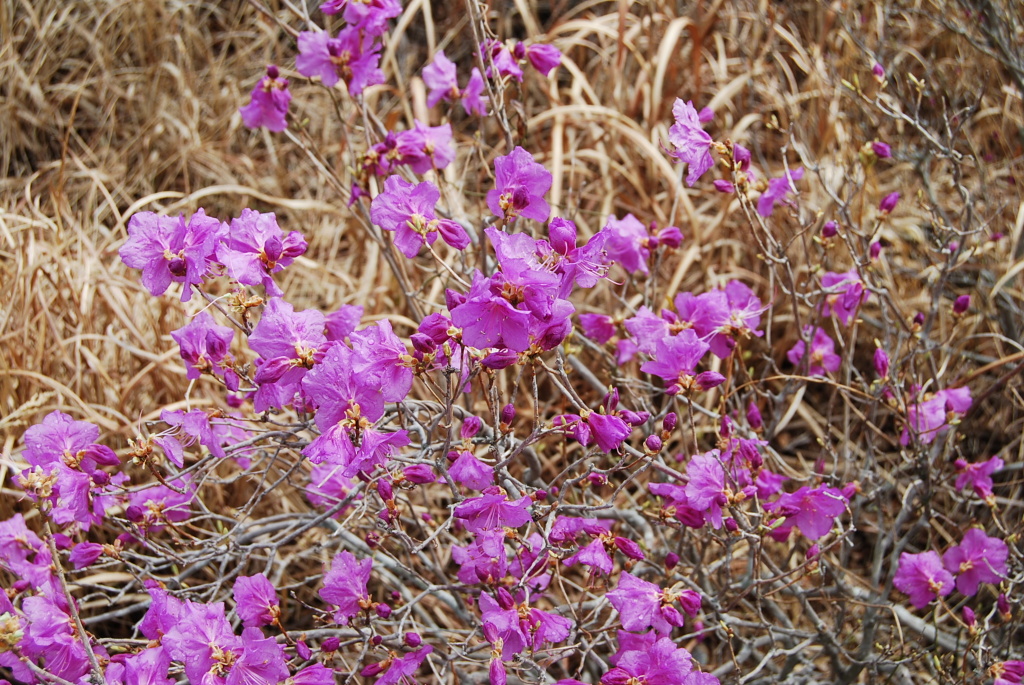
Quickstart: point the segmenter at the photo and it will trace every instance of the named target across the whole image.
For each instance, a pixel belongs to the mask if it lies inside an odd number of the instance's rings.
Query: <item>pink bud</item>
[[[430,466],[426,464],[415,464],[403,469],[403,474],[409,482],[417,484],[423,484],[436,482],[437,478]]]
[[[468,416],[463,421],[460,431],[460,437],[465,440],[474,438],[482,427],[482,420],[476,416]]]
[[[722,416],[719,432],[720,437],[727,440],[731,437],[734,431],[733,421],[727,416]]]
[[[695,378],[695,381],[699,389],[706,391],[718,386],[725,382],[726,378],[720,373],[713,371],[706,371],[698,374]]]
[[[375,613],[382,619],[386,619],[391,616],[392,611],[391,607],[387,604],[383,603],[379,603],[374,606]]]
[[[735,186],[733,182],[725,179],[716,179],[712,182],[717,192],[727,194],[735,193]]]
[[[997,609],[1003,619],[1008,621],[1011,617],[1011,606],[1005,593],[1000,593],[997,599]]]
[[[390,660],[385,660],[387,661],[370,664],[363,668],[360,673],[361,677],[372,677],[378,675],[386,669],[390,664]]]
[[[698,113],[698,120],[702,123],[707,123],[713,120],[714,116],[714,111],[709,107],[703,107]]]
[[[658,232],[657,237],[660,244],[673,249],[678,248],[681,244],[683,237],[680,228],[673,226],[667,226]]]
[[[674,430],[676,426],[678,421],[678,415],[674,412],[670,412],[665,415],[663,422],[663,430],[670,433]]]
[[[489,682],[493,685],[507,685],[507,674],[501,658],[495,658],[490,661],[489,668]]]
[[[891,149],[889,145],[880,141],[874,141],[871,145],[873,151],[877,157],[882,159],[891,157]]]
[[[271,64],[267,66],[266,72],[268,77],[271,79],[276,79],[280,76],[280,71],[276,65]]]
[[[738,525],[734,518],[729,518],[724,521],[726,530],[730,532],[734,532],[738,529]]]
[[[614,545],[626,556],[635,560],[642,560],[646,557],[637,543],[626,538],[620,537],[614,537]]]
[[[975,628],[977,624],[976,615],[974,611],[968,606],[964,606],[962,611],[964,623],[971,629]]]
[[[305,660],[309,660],[312,656],[312,651],[304,640],[298,640],[295,645],[296,652],[299,657]]]
[[[806,553],[806,558],[809,560],[813,560],[817,558],[820,554],[820,548],[818,544],[812,544],[808,549]]]
[[[683,609],[691,618],[696,616],[701,611],[702,601],[701,595],[697,592],[692,590],[684,590],[679,597],[679,601]]]
[[[656,453],[660,451],[662,447],[662,441],[660,437],[656,435],[651,435],[647,437],[644,444],[647,450],[653,453]]]
[[[511,404],[507,404],[501,409],[500,416],[500,423],[507,425],[511,425],[515,417],[515,407]]]
[[[869,251],[869,256],[872,261],[877,260],[879,257],[882,249],[882,245],[880,241],[876,241],[870,244]]]
[[[757,406],[754,402],[750,402],[747,411],[746,416],[749,426],[755,431],[760,431],[763,427],[763,423],[762,416]]]
[[[379,646],[383,641],[383,636],[379,635],[374,635],[370,641],[373,646]]]
[[[925,322],[925,316],[923,312],[917,312],[913,319],[913,324],[919,326],[923,325]]]
[[[964,314],[970,306],[970,302],[971,300],[970,295],[965,294],[957,297],[952,308],[954,313],[960,315]]]
[[[872,72],[876,78],[880,80],[885,77],[885,70],[883,66],[879,63],[875,63],[872,68]]]
[[[340,638],[335,636],[331,636],[323,640],[321,644],[321,651],[326,652],[334,652],[339,648],[340,644]]]
[[[501,608],[507,611],[515,607],[515,602],[508,590],[500,586],[496,592],[496,599]]]
[[[532,494],[532,498],[535,502],[544,501],[548,498],[548,492],[542,489],[538,489]]]
[[[414,632],[406,632],[403,639],[405,644],[409,647],[414,649],[418,647],[422,644],[422,638],[418,633]]]
[[[679,562],[679,555],[673,552],[669,552],[665,558],[665,565],[667,570],[672,570],[677,566]]]
[[[749,150],[741,145],[737,144],[734,144],[733,149],[733,160],[738,164],[741,171],[745,171],[749,169],[751,158],[751,154]]]
[[[837,235],[838,231],[837,223],[834,221],[827,221],[823,226],[821,230],[821,234],[822,238],[828,239],[833,237]]]
[[[377,482],[376,490],[382,500],[386,501],[390,501],[394,499],[392,484],[386,480],[382,479]]]
[[[881,348],[877,348],[874,354],[874,367],[878,376],[881,378],[887,377],[890,369],[890,359],[886,352]]]

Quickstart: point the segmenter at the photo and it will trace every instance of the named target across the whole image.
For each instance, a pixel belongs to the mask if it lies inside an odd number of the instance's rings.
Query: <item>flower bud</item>
[[[467,416],[463,421],[460,431],[460,437],[464,440],[469,440],[476,436],[482,427],[482,420],[476,416]]]
[[[402,472],[405,479],[414,484],[423,484],[436,482],[437,478],[430,466],[426,464],[416,464],[406,467]]]
[[[19,579],[12,584],[12,588],[15,592],[20,593],[31,587],[32,583],[28,580],[23,579]]]
[[[388,604],[384,603],[379,603],[374,606],[375,613],[381,618],[385,619],[389,618],[392,612],[391,608]]]
[[[679,555],[673,552],[669,552],[665,557],[664,563],[667,570],[671,570],[675,568],[679,563]]]
[[[958,297],[956,299],[953,306],[953,310],[954,314],[961,315],[965,313],[970,306],[970,302],[971,300],[970,295],[965,294]]]
[[[616,548],[617,548],[626,556],[635,560],[642,560],[646,557],[637,543],[626,538],[620,537],[615,537],[613,541]]]
[[[656,435],[649,435],[644,444],[647,451],[653,454],[660,451],[663,443],[660,437]]]
[[[419,331],[410,336],[410,340],[413,346],[414,350],[423,354],[428,354],[434,351],[438,344],[428,335]]]
[[[418,633],[414,632],[406,632],[404,635],[403,640],[406,645],[407,646],[414,649],[419,647],[422,643],[422,638]]]
[[[271,79],[277,79],[280,74],[279,68],[275,65],[272,64],[267,66],[266,70],[267,76]]]
[[[673,226],[667,226],[658,232],[657,237],[660,244],[673,249],[680,247],[683,237],[680,228]]]
[[[962,611],[963,621],[971,631],[976,630],[977,626],[977,621],[975,612],[968,606],[964,606]]]
[[[706,371],[698,374],[695,378],[695,382],[698,388],[704,391],[709,390],[718,386],[725,382],[726,378],[720,373],[713,371]]]
[[[885,78],[885,70],[882,64],[875,62],[872,68],[872,72],[876,79],[880,81]]]
[[[836,221],[827,221],[823,226],[821,230],[821,238],[829,239],[836,236],[838,232],[838,227]]]
[[[715,179],[712,184],[718,192],[725,194],[730,194],[735,192],[735,186],[733,182],[725,179]]]
[[[880,378],[887,378],[890,368],[890,360],[888,354],[881,348],[876,348],[874,355],[874,367],[876,372]]]
[[[812,544],[808,549],[806,553],[806,558],[809,560],[813,560],[817,558],[820,554],[820,546],[817,544]]]
[[[382,479],[377,482],[376,490],[380,498],[386,502],[394,499],[392,484],[387,480]]]
[[[340,638],[336,636],[332,636],[323,640],[320,647],[322,652],[332,652],[337,651],[340,645]]]
[[[869,256],[872,261],[878,260],[882,249],[882,245],[880,241],[874,241],[869,247]]]
[[[548,498],[548,494],[546,490],[541,489],[534,492],[531,497],[532,497],[533,501],[538,502],[544,501]]]
[[[891,213],[895,208],[901,197],[899,192],[893,192],[883,198],[879,205],[879,210],[884,213],[887,214]]]
[[[763,428],[763,421],[762,416],[757,406],[754,402],[750,402],[747,409],[746,418],[752,430],[759,431]]]
[[[296,652],[299,657],[304,660],[309,660],[312,656],[312,651],[304,640],[298,640],[295,645]]]
[[[513,404],[505,404],[500,411],[500,422],[505,425],[511,426],[511,425],[515,418],[515,408]]]
[[[922,326],[925,322],[925,316],[923,312],[917,312],[913,319],[913,324],[916,326]]]
[[[370,664],[363,668],[359,674],[363,677],[372,677],[378,675],[383,672],[386,668],[390,666],[390,660],[386,660],[386,661]]]
[[[144,519],[145,511],[141,506],[134,504],[128,506],[125,512],[125,517],[130,521],[134,523],[139,523]]]
[[[1011,606],[1005,593],[999,593],[997,600],[997,609],[1003,620],[1008,621],[1012,618]]]
[[[630,683],[635,682],[632,676],[628,672],[621,668],[615,667],[602,676],[600,681],[601,685],[627,685]]]
[[[515,606],[515,602],[512,596],[507,589],[503,587],[499,587],[497,590],[495,599],[502,609],[507,610],[512,610]]]
[[[738,525],[735,519],[729,518],[724,520],[725,527],[727,531],[732,532],[736,532],[738,529]]]
[[[507,673],[499,654],[497,658],[492,658],[489,664],[489,679],[490,685],[507,685]]]
[[[871,143],[872,150],[877,157],[881,159],[890,158],[891,156],[891,149],[889,145],[880,141],[875,141]]]
[[[486,368],[494,370],[498,370],[506,368],[516,363],[519,357],[519,353],[509,349],[503,349],[490,353],[481,360],[481,364]]]
[[[700,612],[702,604],[702,597],[698,592],[691,590],[684,590],[679,597],[679,602],[686,614],[693,618]]]
[[[749,150],[740,144],[733,144],[733,160],[738,164],[741,171],[747,171],[749,168],[751,160],[751,154]]]
[[[670,412],[665,415],[663,422],[663,431],[670,433],[674,431],[677,425],[678,419],[678,415],[674,412]]]

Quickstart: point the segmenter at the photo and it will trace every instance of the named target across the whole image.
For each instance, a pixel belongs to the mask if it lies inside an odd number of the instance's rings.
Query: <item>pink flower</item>
[[[938,554],[932,550],[919,554],[902,553],[894,580],[894,586],[909,597],[913,605],[918,609],[925,608],[935,597],[948,595],[953,591],[954,581],[953,576],[944,568]]]
[[[359,95],[366,87],[384,82],[384,74],[379,68],[379,45],[371,38],[362,34],[356,26],[348,26],[334,39],[325,31],[301,32],[298,37],[298,55],[295,61],[297,70],[305,77],[319,77],[325,86],[332,87],[340,80],[345,83],[350,95]],[[365,3],[355,2],[351,5],[361,5]]]
[[[899,192],[893,192],[883,198],[879,205],[879,210],[885,214],[891,213],[899,201],[901,196]]]
[[[846,499],[840,490],[823,485],[813,488],[805,486],[792,493],[782,495],[775,502],[764,505],[766,509],[786,518],[785,526],[797,526],[805,536],[812,540],[816,540],[822,537],[832,529],[835,519],[846,511]]]
[[[267,75],[261,78],[251,93],[250,104],[239,109],[244,125],[249,128],[257,128],[264,127],[273,132],[280,132],[287,128],[286,117],[292,95],[288,89],[288,83],[287,79],[278,78],[280,72],[276,66],[271,65],[267,67]]]
[[[922,444],[930,444],[935,438],[949,427],[949,420],[957,415],[964,415],[972,405],[970,391],[968,387],[939,390],[929,399],[909,405],[907,411],[907,422],[900,440],[901,445],[905,446],[909,443],[912,432]]]
[[[994,484],[991,475],[1004,467],[1004,461],[996,456],[982,462],[970,463],[961,458],[956,459],[955,464],[958,474],[955,485],[957,489],[963,489],[969,485],[980,498],[987,498],[993,495],[992,488]]]
[[[456,222],[438,217],[434,211],[440,195],[438,188],[428,181],[415,186],[396,175],[386,178],[383,192],[376,196],[371,203],[371,220],[384,230],[395,232],[394,242],[400,252],[410,259],[415,258],[423,244],[433,244],[439,234],[449,244],[457,249],[464,249],[470,242],[465,230]]]
[[[546,44],[534,44],[526,47],[526,57],[533,67],[545,76],[549,76],[551,72],[560,64],[562,55],[560,51],[552,45]]]
[[[827,373],[837,371],[841,365],[841,357],[835,353],[835,344],[831,337],[821,328],[814,328],[809,357],[809,374],[814,375],[823,375]],[[807,350],[806,344],[803,340],[799,340],[787,353],[787,358],[794,366],[801,367]],[[804,332],[806,336],[810,331],[810,327],[805,327]]]
[[[281,297],[283,293],[274,282],[272,275],[290,265],[294,259],[305,253],[308,244],[299,232],[291,232],[285,235],[278,225],[274,213],[260,213],[247,208],[243,210],[240,216],[232,220],[225,242],[218,246],[216,258],[226,266],[229,275],[243,285],[255,286],[263,284],[269,297]]]
[[[600,233],[606,235],[604,247],[609,259],[619,263],[626,271],[633,273],[640,271],[646,274],[648,270],[647,261],[650,257],[649,240],[649,234],[646,227],[631,214],[627,214],[623,219],[619,220],[612,214],[609,218]]]
[[[855,316],[859,306],[868,300],[870,296],[870,291],[866,290],[860,277],[855,269],[842,273],[827,272],[821,277],[822,285],[827,293],[825,300],[821,303],[821,312],[823,316],[828,316],[834,312],[843,325],[848,325]]]
[[[219,220],[206,216],[203,209],[199,209],[186,223],[184,215],[175,218],[157,215],[151,212],[141,212],[133,215],[128,224],[129,239],[119,250],[120,257],[127,266],[142,270],[141,282],[154,297],[163,294],[172,282],[184,284],[181,301],[189,301],[192,295],[191,285],[201,285],[210,267],[217,243],[221,237],[223,224]]]
[[[427,97],[427,107],[435,107],[441,99],[454,99],[460,96],[457,81],[456,65],[446,57],[443,50],[434,55],[432,63],[422,70],[422,77],[429,90]]]
[[[943,563],[947,571],[957,574],[956,587],[963,594],[969,596],[976,594],[980,583],[986,582],[999,584],[1007,572],[1008,546],[1002,539],[987,536],[982,530],[972,528],[964,536],[960,545],[952,547],[943,554]]]
[[[630,631],[642,631],[652,627],[661,634],[669,634],[673,627],[684,625],[683,615],[672,605],[679,598],[670,591],[663,590],[660,586],[641,579],[631,574],[623,572],[620,577],[619,584],[615,590],[607,593],[608,600],[619,613],[623,628]]]
[[[505,491],[499,487],[493,486],[484,490],[482,496],[465,500],[455,507],[453,515],[463,520],[468,530],[474,532],[504,527],[518,528],[532,520],[529,508],[533,501],[527,496],[513,502],[508,500]]]
[[[784,200],[787,194],[796,192],[794,181],[801,180],[805,172],[801,166],[789,172],[784,177],[769,179],[767,190],[763,192],[758,201],[757,210],[760,215],[767,218],[772,214],[775,204]]]
[[[372,559],[357,560],[349,551],[342,551],[334,557],[330,568],[324,576],[324,586],[319,592],[320,597],[326,602],[337,607],[333,615],[335,622],[342,625],[347,625],[348,621],[362,610],[369,609],[372,603],[366,590],[372,567]]]
[[[488,192],[486,199],[488,207],[494,215],[509,221],[521,216],[539,221],[546,221],[550,214],[550,207],[543,197],[551,187],[552,175],[541,165],[535,162],[532,155],[521,147],[516,147],[508,156],[496,158],[495,165],[496,188]]]
[[[247,627],[257,627],[274,623],[280,615],[279,599],[276,590],[264,574],[260,573],[250,577],[240,576],[236,580],[233,588],[236,605],[236,612],[243,621],[243,625]]]
[[[688,186],[693,186],[700,176],[713,166],[714,162],[710,149],[712,142],[711,136],[703,130],[700,118],[692,102],[684,102],[678,97],[673,104],[674,125],[669,129],[669,140],[675,149],[669,154],[677,159],[689,165],[686,181]]]

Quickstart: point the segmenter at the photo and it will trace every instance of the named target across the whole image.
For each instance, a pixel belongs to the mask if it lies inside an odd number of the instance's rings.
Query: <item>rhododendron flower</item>
[[[599,344],[606,344],[616,333],[616,328],[613,319],[607,315],[592,313],[580,314],[579,319],[584,335]]]
[[[677,98],[673,105],[674,124],[669,131],[669,141],[675,148],[670,154],[677,159],[688,164],[687,185],[692,187],[699,177],[714,165],[714,161],[709,149],[713,142],[710,135],[703,130],[699,116],[692,102]]]
[[[506,576],[508,567],[508,562],[505,546],[505,531],[499,528],[484,530],[478,532],[473,542],[466,547],[455,545],[451,547],[452,558],[460,566],[457,576],[460,581],[470,585],[482,582],[492,584]]]
[[[814,375],[824,375],[830,372],[835,372],[840,368],[842,360],[840,356],[835,353],[835,343],[829,335],[821,328],[814,328],[809,357],[809,374]],[[794,366],[801,367],[807,350],[806,343],[799,339],[787,353],[787,358]],[[809,326],[804,329],[805,336],[811,331]]]
[[[482,95],[485,85],[481,74],[478,68],[474,67],[471,72],[470,78],[466,86],[462,92],[462,104],[467,114],[482,116],[487,116],[487,109],[489,101],[488,97]]]
[[[991,475],[1004,467],[1004,461],[996,456],[982,462],[970,463],[959,457],[954,463],[958,474],[955,484],[957,489],[963,489],[969,485],[979,497],[985,499],[993,496],[992,488],[994,484]]]
[[[580,564],[598,570],[607,575],[613,571],[614,567],[614,562],[612,558],[609,554],[604,542],[601,538],[597,538],[587,545],[580,548],[578,552],[563,561],[565,565],[570,567]]]
[[[723,522],[722,515],[722,507],[728,503],[725,480],[725,472],[720,460],[719,450],[713,450],[704,454],[694,456],[686,467],[689,480],[685,488],[688,505],[697,511],[703,513],[715,528],[720,528]]]
[[[450,123],[431,127],[415,119],[413,128],[398,133],[395,138],[400,163],[408,165],[416,173],[423,174],[433,169],[441,170],[447,167],[455,158],[455,149],[452,137],[452,129]]]
[[[422,70],[422,78],[429,91],[427,97],[427,107],[434,107],[442,99],[450,100],[460,98],[460,93],[457,81],[456,65],[445,56],[443,49],[435,54],[432,62]]]
[[[461,250],[470,244],[469,238],[464,229],[457,222],[437,217],[435,210],[436,204],[440,197],[440,190],[430,182],[424,182],[414,186],[398,176],[389,176],[385,182],[384,191],[375,197],[371,204],[371,220],[384,230],[395,232],[395,246],[408,258],[415,258],[423,244],[433,244],[439,234],[451,246]]]
[[[391,660],[387,670],[375,681],[375,685],[395,685],[400,682],[408,682],[407,678],[414,675],[428,655],[433,652],[433,647],[428,644],[419,649],[405,654],[400,657]]]
[[[905,446],[910,443],[911,430],[922,444],[930,444],[935,438],[949,427],[949,421],[958,414],[963,415],[971,408],[972,402],[969,387],[939,390],[929,399],[910,404],[907,409],[907,423],[900,438],[900,444]]]
[[[121,462],[111,448],[96,443],[99,436],[99,428],[88,422],[75,420],[70,416],[59,411],[53,411],[45,417],[41,423],[32,426],[26,430],[23,437],[25,448],[22,452],[22,456],[31,466],[49,466],[58,461],[71,468],[77,468],[87,473],[92,473],[100,466],[116,466]]]
[[[372,604],[368,594],[367,587],[373,563],[370,558],[358,560],[348,551],[342,551],[334,557],[330,568],[324,576],[324,586],[319,592],[320,597],[326,602],[337,607],[333,615],[334,622],[346,626],[349,620],[364,609],[369,609]]]
[[[757,204],[757,212],[764,217],[770,217],[774,209],[775,204],[784,201],[787,194],[797,192],[794,181],[801,180],[804,174],[804,170],[801,166],[789,172],[783,177],[770,179],[767,188],[760,197]]]
[[[637,649],[621,650],[615,661],[616,666],[600,678],[602,685],[625,685],[635,683],[645,685],[714,685],[719,682],[714,676],[693,670],[693,659],[689,652],[675,644],[671,638],[663,637],[648,645],[636,645]]]
[[[211,675],[214,669],[222,671],[231,664],[242,650],[242,639],[235,635],[225,616],[225,606],[223,602],[209,604],[187,601],[177,620],[161,639],[161,644],[166,648],[173,659],[184,664],[186,677],[193,682],[202,682]]]
[[[495,216],[511,221],[520,216],[540,221],[546,221],[550,214],[550,207],[543,197],[551,187],[552,175],[541,165],[536,162],[531,154],[521,147],[516,147],[510,154],[495,159],[495,176],[496,188],[488,192],[486,198],[488,207]]]
[[[267,73],[257,84],[251,92],[251,99],[249,104],[239,109],[244,125],[252,129],[264,127],[273,132],[280,132],[287,128],[286,116],[292,96],[288,88],[288,79],[279,78],[280,72],[276,66],[270,64],[267,68]]]
[[[895,208],[901,197],[899,192],[893,192],[884,197],[879,204],[879,210],[885,214],[891,213]]]
[[[554,643],[563,641],[568,637],[574,623],[571,619],[534,608],[523,609],[520,613],[520,629],[527,637],[530,647],[535,651],[543,648],[546,643]]]
[[[25,618],[23,625],[24,635],[18,646],[24,655],[35,662],[41,659],[45,660],[45,672],[66,680],[77,682],[89,672],[89,662],[86,652],[87,647],[82,643],[72,618],[63,609],[45,596],[30,596],[23,599],[21,607]]]
[[[479,600],[482,621],[485,629],[485,635],[491,643],[501,640],[501,658],[505,661],[510,660],[525,649],[529,641],[521,626],[519,614],[514,601],[504,588],[498,588],[498,600],[485,593],[480,595]]]
[[[532,66],[545,76],[549,76],[551,72],[561,63],[562,54],[557,48],[549,44],[534,44],[526,47],[525,51],[526,57]]]
[[[332,508],[344,500],[353,489],[354,485],[350,479],[342,475],[343,467],[335,464],[326,463],[315,465],[310,473],[309,482],[305,491],[307,498],[314,506],[325,509]],[[348,507],[344,507],[334,514],[336,518],[344,514]]]
[[[237,375],[227,366],[221,364],[228,356],[230,346],[234,336],[234,329],[216,324],[212,316],[204,310],[193,318],[186,326],[171,332],[171,337],[179,344],[181,358],[185,361],[187,371],[186,376],[189,380],[196,380],[204,373],[223,374],[231,390],[237,390]],[[232,388],[229,376],[234,382]]]
[[[607,593],[608,600],[619,613],[623,628],[630,631],[641,631],[652,627],[658,632],[664,634],[670,633],[673,627],[680,626],[684,623],[683,615],[672,605],[680,598],[677,593],[663,589],[657,585],[641,579],[631,574],[623,572],[620,577],[619,584],[615,590]]]
[[[262,572],[250,577],[240,576],[236,579],[233,589],[233,594],[236,604],[236,612],[246,627],[255,627],[272,624],[277,620],[280,614],[280,604],[276,589]]]
[[[463,302],[451,309],[452,322],[463,329],[463,339],[466,344],[477,348],[504,347],[517,352],[525,352],[530,346],[530,312],[519,309],[502,296],[503,291],[500,280],[484,277],[478,270],[474,274],[472,285]]]
[[[272,406],[280,406],[274,401],[281,396],[293,397],[307,371],[314,366],[327,342],[325,333],[326,319],[320,311],[312,309],[296,312],[291,304],[280,298],[274,298],[269,301],[260,320],[248,338],[250,348],[259,354],[265,363],[257,367],[255,378],[260,387],[254,398],[254,405],[257,412],[261,412]]]
[[[298,54],[295,61],[296,69],[305,77],[319,77],[325,86],[332,87],[340,80],[345,83],[350,95],[359,95],[366,87],[384,82],[384,76],[379,67],[379,44],[370,36],[364,36],[356,26],[348,26],[334,39],[325,31],[301,31],[298,36]],[[364,6],[362,2],[353,2],[349,6]]]
[[[645,274],[649,272],[647,262],[650,256],[649,241],[650,236],[646,227],[631,214],[627,214],[623,219],[619,220],[613,215],[609,217],[600,234],[605,234],[604,249],[610,259],[620,264],[626,271],[633,273],[640,271]]]
[[[474,490],[482,490],[494,484],[494,471],[492,466],[480,460],[467,450],[456,452],[449,453],[448,458],[452,459],[454,454],[454,460],[448,468],[448,473],[454,481]]]
[[[532,500],[527,496],[513,502],[508,500],[505,491],[499,487],[493,486],[484,490],[481,497],[467,499],[457,505],[454,510],[454,515],[462,520],[469,531],[474,533],[504,527],[517,528],[533,520],[529,510]]]
[[[269,297],[281,297],[283,293],[274,281],[272,274],[279,272],[307,250],[306,239],[299,233],[294,231],[285,235],[277,223],[275,213],[262,213],[246,208],[238,218],[232,219],[226,239],[217,249],[217,259],[226,266],[229,275],[241,284],[250,286],[263,285]]]
[[[401,15],[402,7],[399,0],[327,0],[320,5],[319,9],[326,14],[332,15],[343,12],[343,17],[346,23],[357,27],[373,36],[380,35],[385,29],[387,20]]]
[[[804,486],[792,493],[783,494],[777,501],[764,504],[766,509],[786,518],[786,526],[797,526],[805,536],[812,540],[820,539],[831,530],[835,519],[846,511],[846,498],[841,491],[835,488],[820,485],[814,488]]]
[[[190,505],[195,496],[195,489],[188,474],[167,483],[168,485],[154,484],[141,490],[130,491],[128,495],[129,506],[126,511],[126,516],[148,531],[157,532],[163,529],[165,523],[178,523],[186,520],[191,516]]]
[[[69,556],[69,560],[75,569],[85,568],[96,562],[103,554],[104,550],[104,546],[100,544],[87,542],[83,542],[75,545]]]
[[[824,317],[834,313],[845,327],[855,317],[858,307],[870,298],[870,292],[864,288],[864,284],[855,269],[842,273],[826,272],[821,279],[823,288],[829,293],[821,305],[821,312]]]
[[[990,676],[994,677],[993,685],[1020,685],[1024,676],[1024,661],[1018,661],[1014,660],[1001,662],[994,664],[989,668],[988,672]]]
[[[505,44],[497,40],[490,40],[480,44],[481,54],[485,56],[489,54],[498,75],[503,78],[510,76],[520,83],[523,79],[523,72],[513,54]],[[492,68],[488,65],[487,70],[488,79],[493,77]],[[486,56],[483,62],[487,63]]]
[[[961,544],[948,549],[943,555],[942,560],[946,570],[957,575],[956,580],[956,587],[963,594],[969,596],[976,594],[980,583],[985,582],[999,584],[1007,572],[1008,546],[1002,539],[987,536],[982,530],[973,528],[964,535]]]
[[[119,250],[119,255],[126,266],[142,270],[141,282],[153,296],[162,295],[172,282],[184,284],[181,301],[190,301],[192,294],[191,285],[201,285],[210,267],[215,250],[223,230],[223,224],[218,220],[207,216],[201,207],[186,223],[184,214],[176,218],[163,216],[150,212],[142,212],[134,214],[128,224],[129,238]]]
[[[642,371],[661,377],[666,383],[666,393],[670,395],[686,394],[697,388],[694,375],[695,368],[711,346],[699,339],[693,329],[685,329],[678,335],[661,339],[657,342],[653,360],[644,363],[641,367]]]
[[[925,608],[935,597],[950,595],[954,586],[954,578],[943,566],[939,556],[934,550],[918,554],[902,553],[894,580],[894,587],[910,597],[911,603],[918,609]]]

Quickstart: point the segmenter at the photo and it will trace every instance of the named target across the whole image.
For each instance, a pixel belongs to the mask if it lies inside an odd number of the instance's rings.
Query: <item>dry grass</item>
[[[733,197],[682,188],[679,171],[662,152],[676,96],[716,110],[710,133],[751,147],[756,165],[778,175],[784,163],[809,169],[800,209],[772,223],[773,238],[792,249],[795,284],[811,283],[819,267],[842,271],[852,262],[842,245],[825,253],[811,240],[826,217],[870,231],[880,197],[896,189],[905,197],[897,214],[880,228],[888,259],[873,275],[908,321],[916,311],[934,311],[934,353],[912,370],[917,382],[971,383],[979,400],[966,420],[962,453],[978,458],[1001,450],[1021,463],[1024,404],[1016,371],[1024,322],[1024,204],[1020,185],[1024,107],[1007,67],[981,48],[941,24],[942,17],[970,29],[959,4],[938,2],[829,4],[816,2],[581,2],[495,1],[493,28],[501,37],[543,34],[566,54],[555,81],[534,79],[505,93],[512,137],[539,155],[556,180],[549,198],[556,211],[575,219],[584,234],[595,233],[610,213],[681,226],[688,240],[646,286],[650,292],[702,291],[739,276],[769,300],[785,301],[784,288],[764,264],[758,235]],[[119,449],[165,406],[180,403],[187,383],[168,332],[183,325],[182,307],[172,295],[152,299],[116,257],[129,216],[139,210],[194,211],[227,218],[247,207],[276,212],[283,227],[305,233],[311,250],[281,283],[298,308],[364,304],[369,318],[389,315],[405,336],[410,313],[380,246],[366,237],[360,215],[346,206],[347,192],[324,169],[342,177],[363,145],[339,127],[334,102],[321,91],[297,86],[293,109],[304,128],[292,137],[245,130],[236,111],[267,63],[291,65],[295,44],[285,27],[302,25],[287,2],[270,2],[270,17],[247,2],[67,1],[0,0],[0,390],[0,430],[5,458],[17,453],[24,428],[55,408],[100,425],[107,443]],[[385,58],[388,85],[370,91],[366,102],[388,128],[405,127],[426,111],[419,73],[434,45],[458,61],[473,50],[464,13],[448,3],[412,4]],[[845,395],[821,384],[774,407],[766,394],[784,389],[780,379],[763,386],[768,412],[792,418],[777,438],[785,469],[802,474],[819,454],[848,456],[870,446],[888,471],[902,468],[892,419],[852,436],[836,418],[859,410]],[[489,187],[490,160],[508,151],[499,125],[454,115],[460,158],[446,171],[447,198],[465,197],[460,218],[478,223],[477,201]],[[798,335],[793,315],[781,307],[755,365],[779,362]],[[969,265],[945,276],[947,230],[963,228],[975,235],[1006,234],[998,243],[973,238]],[[404,262],[402,268],[424,311],[443,301],[442,283]],[[889,140],[897,155],[865,174],[857,158],[863,142]],[[604,287],[578,301],[579,310],[618,310],[617,293]],[[906,116],[896,116],[871,101],[879,89],[869,70],[877,58],[891,76],[881,102]],[[855,358],[867,369],[878,327],[865,325]],[[951,300],[964,292],[974,297],[971,315],[958,320],[948,314]],[[914,338],[889,321],[887,345],[907,345]],[[284,513],[304,506],[299,497],[263,505]],[[936,154],[949,140],[965,156],[958,162]],[[0,518],[19,507],[12,496],[0,502]],[[843,85],[843,80],[863,86],[863,99]],[[877,324],[878,308],[869,306],[863,316]],[[852,196],[853,179],[865,190]],[[910,75],[926,84],[916,91]]]

